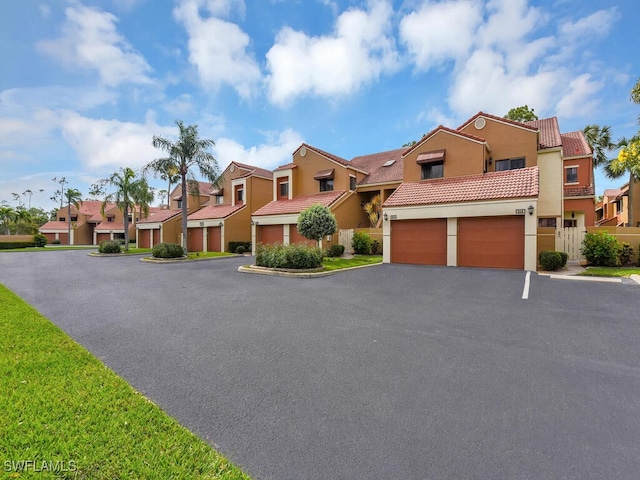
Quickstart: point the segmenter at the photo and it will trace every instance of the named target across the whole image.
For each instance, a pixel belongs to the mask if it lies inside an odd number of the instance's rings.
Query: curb
[[[311,272],[300,272],[272,269],[252,265],[246,266],[241,266],[238,268],[238,272],[243,273],[264,275],[271,276],[277,276],[293,278],[318,278],[333,275],[345,271],[360,269],[382,265],[382,263],[375,263],[377,264],[362,265],[346,268],[327,271]]]
[[[579,276],[571,275],[562,275],[546,274],[542,274],[552,279],[572,280],[577,281],[595,282],[616,283],[622,283],[622,278],[600,277]]]
[[[152,263],[156,263],[160,264],[167,263],[197,262],[202,261],[218,260],[222,259],[238,257],[244,255],[236,254],[231,254],[233,255],[228,255],[212,257],[194,258],[183,257],[166,259],[158,259],[151,257],[145,257],[140,259],[139,262]]]

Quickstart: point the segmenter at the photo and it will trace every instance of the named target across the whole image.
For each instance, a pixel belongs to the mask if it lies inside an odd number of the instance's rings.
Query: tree
[[[605,173],[610,178],[621,178],[625,173],[629,173],[629,186],[628,193],[629,197],[628,216],[628,222],[630,226],[634,226],[633,192],[635,183],[640,181],[640,132],[630,139],[622,138],[619,142],[620,150],[618,156],[610,160],[605,167]]]
[[[634,87],[632,89],[630,95],[631,100],[636,104],[640,104],[640,78],[639,78],[636,83]]]
[[[55,202],[59,201],[60,203],[60,209],[64,208],[63,207],[64,193],[64,186],[67,182],[65,177],[61,177],[59,180],[56,176],[51,180],[53,181],[60,184],[61,188],[60,189],[55,191],[53,195],[50,199]]]
[[[90,200],[97,200],[103,198],[106,194],[106,183],[107,181],[103,179],[91,185],[88,194]]]
[[[0,218],[2,221],[3,226],[5,235],[10,235],[10,226],[11,222],[15,221],[16,216],[16,212],[13,208],[6,204],[2,204],[0,207]]]
[[[161,170],[157,172],[159,177],[163,180],[168,182],[168,187],[166,191],[167,204],[167,208],[171,207],[170,206],[170,202],[171,186],[176,183],[180,181],[180,176],[176,167],[175,162],[169,161],[159,166]]]
[[[103,216],[107,204],[111,202],[115,203],[119,210],[123,211],[123,217],[125,241],[125,251],[128,251],[129,239],[129,213],[135,214],[135,205],[139,204],[142,212],[142,210],[148,213],[149,205],[153,199],[152,193],[149,201],[150,190],[145,178],[136,179],[136,175],[132,168],[121,168],[119,172],[113,173],[109,178],[105,180],[105,184],[115,187],[115,191],[105,197],[101,210]]]
[[[371,198],[370,202],[366,203],[363,208],[368,215],[372,228],[378,228],[381,220],[380,213],[382,208],[382,204],[380,195],[379,194]]]
[[[605,166],[609,161],[606,153],[617,148],[616,144],[612,142],[610,128],[610,126],[605,126],[601,127],[595,124],[585,126],[583,132],[587,141],[593,152],[593,164],[594,168]]]
[[[19,206],[21,207],[16,208],[15,223],[16,230],[15,233],[18,234],[33,234],[33,233],[29,225],[33,222],[30,213],[23,206]]]
[[[214,156],[207,150],[216,144],[213,140],[199,138],[197,125],[186,126],[179,119],[176,123],[179,129],[179,135],[178,140],[174,142],[166,138],[154,135],[152,142],[153,146],[167,153],[167,157],[156,159],[146,165],[143,169],[143,173],[150,172],[161,174],[166,171],[167,165],[173,165],[180,176],[182,197],[181,207],[182,211],[182,234],[181,245],[187,252],[187,216],[188,212],[187,205],[188,183],[196,181],[192,171],[196,167],[202,176],[215,185],[219,183],[220,176],[217,162]]]
[[[538,120],[538,117],[535,113],[533,108],[529,109],[528,104],[523,106],[517,107],[510,109],[504,118],[520,122],[526,122],[536,120]]]
[[[321,239],[325,236],[334,234],[337,230],[337,222],[335,217],[328,207],[318,204],[314,204],[301,212],[298,217],[297,229],[300,234],[306,238],[317,241],[319,247]]]
[[[68,188],[64,193],[64,197],[67,201],[67,213],[68,233],[68,237],[69,245],[71,245],[71,208],[72,204],[76,209],[79,209],[82,202],[82,195],[80,191],[76,189],[72,188]]]

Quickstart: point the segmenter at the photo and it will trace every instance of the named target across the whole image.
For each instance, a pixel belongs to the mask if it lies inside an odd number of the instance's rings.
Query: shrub
[[[33,239],[36,247],[44,247],[47,243],[47,238],[45,235],[41,234],[36,234]]]
[[[326,250],[326,256],[331,257],[339,257],[343,255],[344,253],[345,247],[342,245],[338,244],[334,244],[329,247],[330,248]]]
[[[245,247],[242,245],[238,245],[235,251],[235,253],[240,254],[244,254],[245,252]]]
[[[252,246],[251,242],[245,241],[229,241],[228,244],[228,250],[226,251],[233,253],[240,253],[237,250],[239,246],[243,246],[245,252],[249,252],[252,250]]]
[[[114,253],[121,253],[121,243],[117,240],[111,240],[105,241],[100,242],[98,251],[101,253],[113,254]]]
[[[561,256],[561,261],[562,259],[561,266],[561,267],[565,267],[567,263],[568,259],[568,254],[565,252],[558,252]]]
[[[374,239],[372,243],[372,254],[382,254],[382,247],[381,243],[377,240]]]
[[[0,249],[7,249],[28,248],[35,247],[36,243],[32,241],[31,242],[27,242],[21,241],[23,242],[4,242],[0,243]]]
[[[337,222],[335,217],[329,208],[319,204],[315,204],[300,212],[298,218],[297,229],[300,234],[306,238],[313,240],[318,241],[325,236],[334,234],[337,230]]]
[[[58,239],[54,239],[52,242],[53,245],[60,245],[61,241]]]
[[[548,271],[553,271],[557,270],[562,267],[563,258],[562,257],[561,252],[551,251],[542,251],[539,255],[539,262],[543,270]]]
[[[322,267],[323,252],[318,248],[301,243],[297,244],[283,245],[279,243],[273,244],[259,245],[256,252],[256,265],[271,268],[294,269],[310,269]]]
[[[615,237],[605,232],[600,232],[596,233],[587,233],[582,243],[581,251],[589,264],[597,266],[618,266],[620,261],[619,257],[622,247]]]
[[[352,246],[356,254],[371,255],[373,250],[373,240],[370,235],[365,232],[355,232],[353,236],[352,242]]]
[[[152,252],[152,256],[155,258],[179,258],[184,256],[185,254],[184,250],[181,245],[170,243],[159,243],[153,247]]]
[[[634,250],[632,246],[627,242],[623,242],[620,249],[619,258],[620,265],[624,266],[632,264],[632,260],[634,255]]]

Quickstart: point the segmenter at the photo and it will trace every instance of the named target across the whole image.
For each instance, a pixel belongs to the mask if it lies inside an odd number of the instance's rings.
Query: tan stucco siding
[[[562,159],[560,149],[542,151],[538,153],[539,181],[539,191],[537,216],[546,217],[561,217],[563,210],[563,203],[564,189],[563,178],[564,172]]]
[[[323,170],[334,169],[334,190],[349,190],[349,171],[353,172],[352,170],[345,167],[322,156],[310,149],[306,149],[306,155],[302,157],[299,150],[293,158],[297,168],[293,168],[293,197],[311,194],[320,192],[319,181],[313,178],[318,172]]]

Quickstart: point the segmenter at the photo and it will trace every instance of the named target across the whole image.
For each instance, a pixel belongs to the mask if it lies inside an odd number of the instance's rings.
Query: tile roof
[[[95,230],[96,232],[103,231],[124,231],[124,223],[122,222],[106,222],[106,221],[96,226]]]
[[[592,156],[592,150],[587,141],[582,131],[577,131],[561,134],[561,138],[564,158],[565,157]]]
[[[595,196],[595,187],[592,185],[585,186],[564,186],[564,197],[589,196]]]
[[[275,171],[279,171],[283,170],[292,169],[297,167],[297,164],[293,163],[289,163],[289,164],[282,165],[278,167],[277,167]]]
[[[46,230],[61,230],[68,231],[68,224],[65,220],[64,222],[60,221],[50,221],[39,227],[40,232],[41,231]]]
[[[557,117],[553,117],[549,118],[524,122],[525,125],[538,129],[539,133],[539,141],[540,149],[554,148],[562,146],[562,142]]]
[[[241,204],[233,206],[228,204],[223,204],[221,205],[211,205],[204,207],[188,216],[188,220],[196,220],[219,219],[223,219],[231,215],[246,206],[245,204]]]
[[[500,117],[493,115],[480,111],[456,129],[460,130],[476,120],[480,116],[487,118],[504,123],[510,124],[532,130],[536,130],[538,128],[527,124],[527,122],[522,122],[511,120],[506,118]]]
[[[403,163],[402,155],[408,149],[405,147],[398,149],[355,157],[350,162],[359,169],[368,172],[367,176],[359,182],[359,185],[364,185],[385,183],[394,182],[401,182],[403,178]],[[389,160],[395,160],[392,165],[386,167],[382,166]]]
[[[273,201],[253,212],[253,216],[275,215],[282,214],[292,214],[299,213],[310,206],[318,203],[323,205],[329,207],[343,195],[346,191],[331,191],[327,192],[322,192],[314,194],[296,197],[291,199]]]
[[[197,181],[199,194],[203,196],[210,196],[212,188],[214,188],[212,183],[207,182]],[[177,195],[172,198],[175,200],[181,200],[182,195],[182,191],[180,187],[180,182],[176,188]],[[187,194],[191,194],[190,184],[188,182],[187,187]]]
[[[263,168],[257,167],[251,165],[245,164],[235,161],[233,161],[234,164],[243,169],[251,171],[250,175],[254,174],[260,176],[268,178],[273,178],[273,172],[269,170]]]
[[[539,188],[538,167],[527,168],[458,177],[443,178],[420,182],[403,183],[384,203],[384,207],[435,204],[513,198],[534,197],[538,195]]]
[[[485,139],[475,135],[469,134],[460,130],[456,130],[440,125],[425,135],[414,145],[409,148],[404,152],[403,156],[405,156],[414,150],[418,148],[427,140],[439,132],[442,131],[452,134],[464,137],[477,142],[486,143]]]
[[[325,151],[305,143],[303,143],[297,148],[293,154],[294,156],[303,146],[314,151],[319,154],[324,156],[342,165],[349,166],[350,162],[343,158],[337,156]]]
[[[173,209],[171,210],[167,209],[163,209],[155,212],[150,212],[148,217],[143,219],[139,220],[138,224],[151,223],[160,223],[170,219],[176,216],[181,214],[181,209]]]

